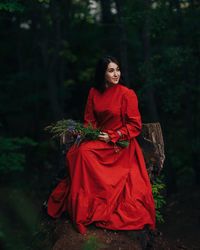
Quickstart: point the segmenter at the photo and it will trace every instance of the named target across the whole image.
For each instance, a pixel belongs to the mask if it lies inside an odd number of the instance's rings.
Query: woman
[[[155,231],[155,209],[150,182],[141,150],[135,138],[141,132],[141,118],[138,109],[138,102],[134,91],[129,89],[122,85],[121,72],[117,60],[112,57],[108,56],[101,59],[97,65],[95,78],[96,82],[95,87],[90,89],[85,111],[85,124],[90,122],[94,128],[100,127],[102,132],[99,136],[99,140],[88,141],[82,142],[79,147],[72,146],[66,157],[67,169],[70,175],[58,185],[51,195],[48,202],[48,214],[55,218],[59,217],[64,211],[68,212],[72,219],[75,227],[80,233],[84,234],[86,230],[86,226],[94,222],[96,226],[113,230],[137,230],[146,227]],[[115,144],[119,140],[128,140],[129,144],[128,148],[121,148]]]

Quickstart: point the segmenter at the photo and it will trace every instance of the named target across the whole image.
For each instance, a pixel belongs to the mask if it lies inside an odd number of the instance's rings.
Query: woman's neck
[[[111,83],[106,83],[105,86],[107,88],[113,86],[115,86],[119,83],[115,84]]]

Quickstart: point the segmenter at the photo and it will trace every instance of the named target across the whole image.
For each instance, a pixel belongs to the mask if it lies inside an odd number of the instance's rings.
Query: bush
[[[155,206],[156,212],[155,211],[156,219],[159,223],[160,222],[164,223],[164,219],[161,213],[160,214],[160,210],[166,202],[164,199],[164,197],[161,193],[161,190],[164,189],[165,185],[163,182],[163,180],[164,176],[162,175],[161,177],[157,177],[152,183],[152,192],[154,199]]]
[[[0,136],[0,150],[1,154],[0,159],[0,174],[8,174],[8,173],[16,171],[21,172],[24,170],[25,157],[24,146],[35,146],[38,144],[31,139],[26,137],[22,138],[8,138]]]

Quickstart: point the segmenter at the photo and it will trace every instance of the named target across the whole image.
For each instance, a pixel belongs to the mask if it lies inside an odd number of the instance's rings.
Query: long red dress
[[[75,227],[82,235],[86,230],[86,226],[94,221],[96,226],[113,230],[135,230],[142,229],[145,225],[150,229],[155,230],[155,209],[150,182],[141,150],[135,138],[141,132],[141,118],[138,109],[137,97],[133,91],[119,84],[116,84],[109,87],[102,93],[93,88],[90,91],[87,102],[85,112],[85,121],[92,123],[94,127],[100,127],[102,131],[106,132],[110,135],[112,143],[106,143],[99,140],[85,141],[78,147],[73,145],[68,152],[66,158],[67,171],[69,172],[69,176],[64,180],[60,182],[49,198],[47,211],[50,216],[57,218],[66,210],[72,218]],[[130,145],[126,148],[116,150],[115,142],[119,139],[120,135],[117,130],[121,132],[123,139],[129,139]]]

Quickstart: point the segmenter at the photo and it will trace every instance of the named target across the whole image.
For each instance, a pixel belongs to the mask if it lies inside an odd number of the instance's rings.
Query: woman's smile
[[[119,67],[116,63],[112,62],[110,64],[109,62],[105,75],[106,86],[108,87],[110,85],[114,84],[118,84],[121,74]]]

